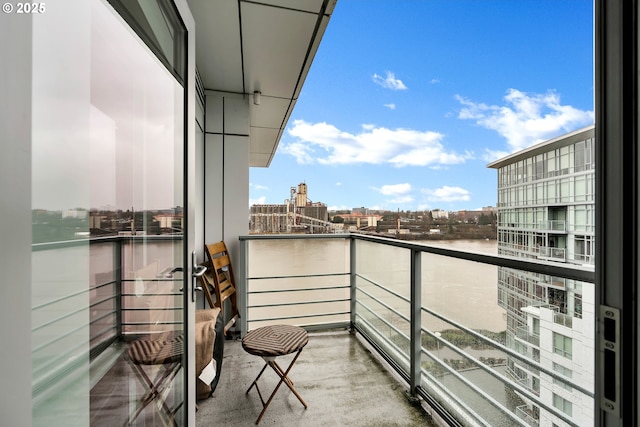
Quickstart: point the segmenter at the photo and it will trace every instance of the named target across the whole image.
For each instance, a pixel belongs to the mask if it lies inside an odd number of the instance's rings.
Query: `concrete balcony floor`
[[[364,342],[346,331],[326,332],[311,332],[309,342],[294,365],[289,375],[296,388],[308,405],[306,410],[285,384],[281,386],[265,413],[259,425],[265,426],[439,426],[422,408],[411,405],[404,394],[408,387],[395,375],[385,368],[384,362],[374,355]],[[220,381],[212,397],[198,402],[196,417],[197,426],[253,426],[262,409],[260,398],[254,387],[247,395],[247,389],[264,365],[264,359],[245,353],[239,340],[226,340]],[[265,401],[280,378],[268,367],[258,382]],[[277,362],[285,371],[293,356],[278,357]]]

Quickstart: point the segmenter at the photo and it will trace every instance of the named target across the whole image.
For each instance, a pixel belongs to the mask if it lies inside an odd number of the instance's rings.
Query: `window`
[[[561,334],[553,332],[553,336],[554,350],[553,348],[554,353],[561,355],[571,360],[572,356],[572,339]]]
[[[570,379],[572,378],[572,370],[554,362],[553,365],[553,370]],[[560,379],[554,378],[553,383],[560,386],[566,390],[571,391],[572,389],[568,381],[564,381]]]
[[[593,263],[593,256],[594,240],[593,236],[588,236],[576,235],[574,242],[574,259],[581,262],[586,263]]]
[[[572,416],[572,403],[569,401],[554,393],[553,396],[553,403],[554,407],[568,415],[568,416]]]
[[[585,168],[586,159],[585,161],[585,140],[580,142],[576,143],[575,147],[574,156],[574,167],[576,172],[583,171]]]

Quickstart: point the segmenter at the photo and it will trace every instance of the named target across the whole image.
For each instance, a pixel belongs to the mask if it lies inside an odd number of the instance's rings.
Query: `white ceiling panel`
[[[337,0],[187,0],[196,22],[196,62],[205,90],[251,95],[255,90],[262,93],[260,105],[250,105],[251,166],[268,166],[274,154],[286,122],[289,118],[327,25],[328,20]]]
[[[248,3],[242,3],[242,33],[245,62],[245,84],[248,91],[260,90],[264,95],[279,97],[291,97],[295,91],[296,86],[306,58],[317,20],[317,16],[309,13]]]
[[[250,130],[250,146],[251,152],[273,155],[274,145],[273,141],[275,141],[278,136],[280,129],[252,127]]]
[[[308,57],[303,67],[302,71],[302,75],[306,77],[314,59],[319,46],[321,41],[321,37],[316,37],[312,42]],[[330,16],[324,16],[320,18],[320,24],[318,27],[318,34],[323,35],[328,25],[330,20]],[[293,95],[293,99],[297,99],[302,89],[302,83],[297,87],[295,92]]]
[[[275,98],[263,96],[261,96],[261,101],[260,105],[251,104],[251,126],[260,127],[280,128],[283,120],[290,105],[291,100],[287,98]]]
[[[268,165],[271,161],[272,157],[268,154],[263,154],[250,152],[250,162],[253,166],[254,164],[259,165]]]
[[[298,10],[304,11],[316,14],[320,12],[323,4],[323,0],[274,0],[269,2],[269,3],[279,7]],[[335,4],[335,2],[332,3]]]
[[[188,0],[192,12],[196,23],[196,52],[197,64],[205,89],[242,93],[243,89],[242,68],[242,55],[239,22],[238,2],[234,1]]]

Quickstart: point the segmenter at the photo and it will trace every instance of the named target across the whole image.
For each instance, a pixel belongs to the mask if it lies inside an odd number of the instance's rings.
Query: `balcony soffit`
[[[205,89],[251,96],[256,91],[261,92],[260,105],[254,105],[250,96],[250,122],[251,154],[250,166],[269,166],[308,72],[337,0],[269,0],[259,1],[237,0],[188,0],[196,25],[196,61]]]

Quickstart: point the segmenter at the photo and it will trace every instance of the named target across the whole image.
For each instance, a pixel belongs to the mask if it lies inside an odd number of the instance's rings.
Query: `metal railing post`
[[[411,249],[411,299],[410,305],[411,315],[411,322],[410,326],[411,330],[410,339],[410,388],[409,392],[412,398],[417,395],[417,388],[420,384],[421,370],[421,309],[422,305],[421,296],[421,252],[415,249]]]
[[[121,339],[122,336],[122,311],[123,307],[122,300],[122,276],[123,272],[122,265],[122,239],[119,239],[114,242],[113,258],[113,269],[115,281],[115,296],[116,330],[116,336]]]
[[[349,237],[350,241],[350,305],[350,329],[352,332],[355,330],[356,314],[356,241],[353,237]]]
[[[249,241],[244,239],[240,239],[240,254],[238,274],[237,280],[238,278],[239,289],[237,290],[238,298],[238,303],[240,314],[239,320],[240,330],[240,336],[243,337],[247,333],[248,323],[248,298],[247,298],[249,289],[248,288],[248,261],[249,255],[248,253]]]

